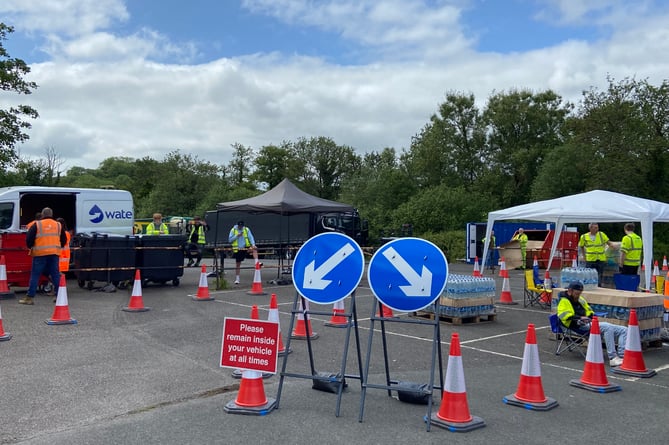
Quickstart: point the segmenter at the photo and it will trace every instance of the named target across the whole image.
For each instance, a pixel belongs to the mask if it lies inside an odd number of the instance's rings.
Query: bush
[[[465,257],[466,251],[466,231],[462,230],[452,230],[454,231],[430,232],[426,232],[421,235],[416,235],[419,237],[427,240],[433,243],[443,251],[449,262],[454,262]]]

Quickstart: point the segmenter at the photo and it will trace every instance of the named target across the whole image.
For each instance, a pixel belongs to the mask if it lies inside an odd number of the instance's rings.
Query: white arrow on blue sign
[[[298,292],[309,301],[320,304],[330,304],[341,300],[352,293],[360,283],[364,270],[364,258],[362,250],[353,239],[343,234],[333,232],[316,235],[303,244],[296,254],[293,264],[292,271],[293,284]]]
[[[445,256],[439,248],[429,241],[418,238],[399,238],[384,245],[373,255],[368,268],[368,280],[373,294],[385,305],[394,310],[405,312],[416,311],[424,308],[433,303],[441,294],[445,287],[448,274],[448,264]]]

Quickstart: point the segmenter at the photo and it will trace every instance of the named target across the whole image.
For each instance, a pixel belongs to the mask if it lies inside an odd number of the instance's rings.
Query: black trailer
[[[136,262],[141,274],[142,283],[145,287],[149,282],[160,284],[164,284],[171,281],[174,286],[178,286],[180,282],[179,277],[183,277],[184,258],[183,247],[187,237],[180,235],[142,235],[138,237]]]

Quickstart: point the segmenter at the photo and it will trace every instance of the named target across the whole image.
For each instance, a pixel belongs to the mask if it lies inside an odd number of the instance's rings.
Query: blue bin
[[[637,291],[640,283],[640,275],[626,275],[617,273],[613,275],[616,290]]]

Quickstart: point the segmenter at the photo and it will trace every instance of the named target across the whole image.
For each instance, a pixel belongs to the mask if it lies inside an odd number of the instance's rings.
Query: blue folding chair
[[[567,328],[561,322],[556,314],[551,314],[549,318],[552,333],[556,335],[557,344],[555,352],[555,355],[559,355],[566,350],[571,351],[577,350],[585,359],[585,353],[583,349],[589,336],[589,332],[580,331]]]

